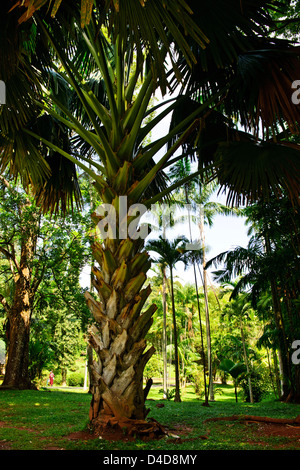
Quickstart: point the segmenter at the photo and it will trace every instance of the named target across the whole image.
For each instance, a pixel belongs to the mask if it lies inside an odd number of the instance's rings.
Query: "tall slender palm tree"
[[[243,293],[236,298],[231,300],[226,306],[225,311],[227,315],[234,318],[237,322],[240,330],[243,350],[244,363],[247,371],[249,391],[250,403],[253,403],[253,395],[252,388],[251,373],[247,354],[245,338],[244,327],[244,318],[247,317],[249,310],[251,310],[251,304],[247,297],[247,293]],[[225,291],[231,291],[235,288],[234,283],[230,283],[223,286]]]
[[[167,330],[167,277],[166,273],[167,267],[163,261],[160,265],[162,276],[162,294],[163,316],[163,382],[163,395],[166,400],[167,397]],[[163,205],[156,203],[151,209],[151,214],[154,215],[157,220],[157,225],[155,225],[155,229],[162,229],[162,238],[166,240],[166,234],[167,228],[173,227],[176,223],[174,216],[173,209],[171,205]],[[152,230],[153,229],[153,225],[151,225]]]
[[[188,254],[185,250],[184,244],[186,244],[188,240],[182,237],[175,239],[171,242],[160,236],[158,240],[152,240],[147,242],[146,249],[149,251],[154,251],[160,255],[158,261],[164,263],[169,267],[170,273],[171,292],[172,310],[174,334],[175,378],[175,402],[181,402],[180,393],[180,382],[179,367],[178,346],[175,303],[174,290],[174,269],[176,264],[180,261],[187,263]]]
[[[181,186],[175,192],[178,200],[186,202],[188,209],[189,234],[191,243],[193,244],[191,222],[192,220],[198,224],[199,230],[200,251],[192,257],[194,272],[195,283],[197,283],[196,265],[198,267],[203,287],[205,303],[206,328],[207,348],[209,383],[209,396],[211,401],[214,401],[213,377],[212,364],[211,337],[209,311],[208,296],[208,284],[206,266],[206,258],[205,225],[212,227],[214,216],[218,214],[238,214],[238,208],[230,208],[219,202],[215,202],[210,200],[213,193],[217,190],[218,186],[216,181],[212,181],[208,183],[197,178]],[[191,174],[191,166],[189,158],[185,157],[174,164],[170,169],[169,175],[171,180],[175,181],[183,177]],[[202,265],[202,271],[201,273],[200,264]]]

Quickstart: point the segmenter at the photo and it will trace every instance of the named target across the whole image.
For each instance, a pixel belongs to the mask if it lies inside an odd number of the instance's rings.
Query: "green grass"
[[[179,403],[163,400],[158,388],[152,388],[147,405],[151,410],[149,415],[161,423],[171,428],[171,433],[180,435],[180,439],[170,436],[158,441],[145,442],[138,440],[131,442],[109,442],[101,439],[71,440],[67,438],[71,433],[87,429],[89,403],[92,396],[77,389],[71,390],[10,391],[0,390],[0,447],[6,444],[12,450],[36,450],[52,448],[71,450],[176,450],[202,450],[279,449],[282,445],[286,449],[295,449],[295,442],[282,437],[271,437],[259,436],[256,425],[247,425],[234,421],[204,422],[207,418],[240,414],[247,414],[274,417],[294,417],[300,414],[300,405],[285,404],[277,401],[268,400],[252,405],[243,402],[235,403],[233,387],[229,386],[221,386],[222,394],[216,396],[216,400],[207,407],[202,406],[203,400],[198,399],[189,386],[182,396],[183,401]],[[157,407],[158,402],[165,405],[161,408]],[[207,440],[200,437],[207,436]]]

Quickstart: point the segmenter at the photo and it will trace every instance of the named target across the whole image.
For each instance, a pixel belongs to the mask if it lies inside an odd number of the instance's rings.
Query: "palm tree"
[[[149,112],[147,108],[158,81],[148,63],[132,62],[128,53],[130,47],[119,39],[110,47],[102,34],[97,36],[98,27],[97,16],[93,15],[91,22],[82,37],[100,72],[107,92],[108,109],[104,107],[87,85],[71,60],[60,46],[58,33],[54,36],[39,22],[65,71],[64,78],[76,93],[90,121],[88,126],[84,126],[54,95],[48,98],[55,106],[41,104],[43,110],[78,134],[92,148],[93,160],[81,154],[79,158],[68,152],[64,151],[47,139],[28,129],[27,133],[67,158],[92,178],[101,200],[115,210],[116,218],[120,219],[122,202],[126,199],[129,208],[142,200],[145,207],[149,207],[164,194],[173,190],[164,186],[157,192],[157,185],[151,188],[158,173],[171,157],[177,147],[177,143],[155,164],[153,158],[168,140],[168,136],[142,147],[145,137],[165,115],[165,111],[141,128],[142,123]],[[87,292],[86,299],[95,319],[95,324],[90,330],[90,341],[98,357],[92,368],[93,396],[90,411],[90,419],[96,429],[106,425],[113,418],[142,420],[146,415],[145,403],[148,387],[144,391],[142,387],[143,368],[155,350],[153,346],[145,352],[146,344],[144,337],[152,323],[152,316],[156,308],[153,304],[141,315],[142,308],[150,293],[150,287],[142,289],[150,264],[147,254],[142,251],[143,237],[128,235],[135,217],[129,216],[122,226],[116,227],[116,238],[104,238],[104,242],[94,241],[93,254],[99,266],[93,268],[93,284],[101,301],[97,301]],[[105,226],[107,222],[101,213],[103,205],[92,216],[98,227]],[[144,81],[138,92],[134,94],[143,67]],[[192,115],[178,126],[178,130],[194,120]],[[167,111],[171,112],[174,107],[172,102]],[[108,59],[108,53],[114,58],[111,63]],[[195,115],[205,107],[201,104]],[[150,196],[155,190],[156,196]],[[57,113],[57,106],[62,111]]]
[[[208,182],[202,181],[197,177],[176,190],[177,199],[187,204],[188,211],[189,234],[191,243],[193,242],[191,224],[191,218],[198,224],[199,230],[200,251],[192,256],[195,281],[197,284],[196,273],[196,264],[198,267],[203,287],[205,303],[207,349],[209,382],[209,396],[211,401],[214,401],[213,377],[212,368],[211,334],[210,325],[208,297],[208,284],[206,266],[205,224],[212,226],[215,215],[219,214],[228,215],[237,214],[240,212],[235,208],[230,208],[218,202],[210,201],[212,194],[217,190],[218,186],[216,181]],[[175,181],[191,174],[191,166],[189,158],[185,157],[174,164],[170,169],[169,175],[171,180]],[[202,273],[199,265],[202,264]],[[189,147],[185,145],[186,149]]]
[[[56,72],[61,74],[78,97],[89,119],[89,125],[84,124],[53,94],[46,94],[36,105],[82,138],[93,150],[88,158],[62,149],[61,145],[27,127],[22,134],[33,138],[68,160],[91,177],[103,203],[113,206],[117,220],[120,213],[120,198],[126,196],[129,207],[142,202],[146,208],[190,179],[186,178],[168,187],[155,186],[156,196],[150,191],[158,175],[170,165],[175,151],[196,131],[211,130],[212,126],[206,126],[216,107],[228,115],[238,115],[245,124],[257,124],[261,120],[266,129],[275,124],[278,115],[294,131],[291,123],[297,121],[299,111],[286,99],[276,102],[277,95],[288,97],[290,80],[298,77],[299,62],[294,50],[288,43],[268,39],[263,26],[271,23],[263,2],[256,0],[242,9],[232,0],[231,8],[221,0],[200,10],[194,1],[167,0],[163,9],[159,0],[151,2],[117,2],[84,0],[79,18],[79,1],[55,1],[48,13],[49,1],[16,1],[21,10],[21,22],[34,15],[34,24],[56,57],[52,64]],[[87,300],[96,321],[90,332],[90,340],[97,354],[93,367],[93,396],[90,411],[90,419],[97,429],[111,420],[144,419],[146,415],[145,402],[146,391],[142,389],[143,369],[154,348],[147,349],[144,337],[151,325],[154,306],[140,314],[151,288],[143,288],[150,263],[143,249],[143,239],[128,237],[128,230],[134,214],[123,225],[116,228],[116,238],[94,243],[93,254],[99,265],[93,269],[95,290],[99,293],[100,302],[87,293]],[[258,142],[249,133],[245,136],[231,127],[231,123],[223,118],[220,125],[214,121],[215,128],[221,130],[217,144],[206,133],[197,132],[206,151],[201,151],[201,164],[214,169],[213,175],[230,190],[230,198],[265,196],[286,185],[291,196],[298,197],[299,183],[295,169],[299,168],[298,149],[272,143]],[[100,102],[86,83],[84,70],[73,62],[75,41],[63,34],[63,24],[72,25],[68,30],[83,42],[96,68],[103,79],[107,96],[107,107]],[[177,86],[179,75],[190,90],[176,100],[171,98],[166,109],[145,125],[144,120],[151,111],[147,109],[153,92],[160,86],[164,93],[168,80]],[[165,115],[192,103],[181,122],[162,138],[143,147],[144,139]],[[174,44],[180,53],[170,57],[174,73],[164,71],[164,63]],[[266,65],[275,69],[267,74],[263,84],[260,79],[253,80],[254,73],[261,79]],[[101,31],[104,20],[109,24],[110,43]],[[169,149],[154,162],[154,157],[169,142]],[[144,81],[138,93],[133,95],[141,74]],[[103,216],[95,213],[94,222],[101,225]],[[137,47],[137,61],[132,61],[133,45]],[[249,76],[257,88],[248,90]],[[241,147],[246,158],[240,161]],[[272,84],[271,93],[266,93],[267,86]],[[262,169],[260,163],[262,158],[267,159]],[[264,43],[258,54],[253,52]],[[252,171],[254,162],[259,171]],[[20,158],[24,168],[27,160]],[[247,75],[247,65],[253,75]],[[162,110],[159,102],[155,111]],[[191,37],[183,35],[188,30]],[[201,145],[198,137],[196,147]]]
[[[233,379],[235,391],[235,394],[236,404],[238,401],[237,387],[239,378],[246,370],[246,365],[241,362],[234,363],[232,360],[226,358],[221,361],[220,365],[220,369],[227,373],[231,375]]]
[[[152,240],[147,242],[146,249],[149,251],[154,251],[159,254],[158,262],[166,264],[169,268],[170,272],[171,294],[174,335],[175,377],[175,397],[174,401],[179,402],[181,401],[180,394],[180,385],[179,366],[178,347],[175,304],[174,289],[174,274],[173,272],[176,264],[180,261],[187,263],[188,254],[185,250],[184,245],[188,240],[182,237],[175,239],[171,242],[160,236],[158,240]]]
[[[251,373],[247,353],[245,340],[244,327],[244,323],[243,319],[248,315],[248,313],[251,309],[251,304],[248,299],[246,293],[241,294],[236,298],[231,300],[228,304],[225,309],[226,314],[231,317],[235,318],[239,325],[240,330],[243,349],[244,363],[247,371],[249,391],[250,403],[253,403],[253,398],[251,378]],[[224,290],[231,291],[235,288],[234,283],[224,285]]]
[[[299,277],[299,228],[299,214],[285,196],[265,204],[260,203],[247,208],[246,212],[254,230],[254,234],[251,238],[246,248],[238,247],[231,251],[219,255],[209,263],[224,261],[225,267],[217,272],[218,280],[227,281],[237,276],[241,276],[232,293],[233,298],[245,288],[249,288],[249,296],[255,309],[267,292],[272,302],[272,314],[268,328],[272,330],[275,326],[276,341],[272,344],[277,350],[281,373],[282,391],[281,400],[299,401],[299,377],[293,371],[293,365],[289,359],[291,345],[299,330],[298,311],[295,301],[299,295],[298,281]],[[264,308],[264,315],[269,311]]]
[[[177,306],[177,310],[180,315],[182,327],[184,322],[184,333],[181,334],[182,364],[182,374],[184,380],[184,369],[191,368],[193,365],[193,361],[191,364],[192,357],[197,358],[196,361],[202,360],[203,366],[205,405],[208,405],[208,399],[206,383],[206,367],[205,360],[206,360],[204,351],[203,342],[202,324],[199,325],[201,337],[201,354],[193,353],[193,345],[195,337],[195,330],[193,325],[195,308],[199,300],[199,296],[194,285],[190,284],[182,285],[177,281],[175,292],[175,302]]]
[[[48,172],[48,178],[38,180],[41,197],[46,195],[46,203],[59,200],[66,194],[52,193],[52,201],[47,198],[51,188],[48,182],[54,155],[59,155],[66,161],[86,172],[93,181],[102,201],[115,207],[119,213],[119,201],[121,196],[126,196],[129,207],[140,201],[142,196],[146,195],[145,205],[149,206],[156,201],[149,191],[159,171],[175,151],[175,146],[157,163],[153,163],[153,158],[169,139],[162,139],[144,148],[140,147],[145,137],[159,121],[150,122],[141,129],[152,94],[158,86],[165,87],[164,59],[170,49],[159,9],[152,19],[163,39],[159,42],[155,34],[155,46],[147,56],[139,54],[136,61],[132,62],[133,45],[127,36],[129,29],[113,19],[114,27],[112,46],[100,32],[102,18],[94,11],[86,30],[77,32],[103,80],[106,94],[106,108],[85,82],[85,72],[76,66],[69,54],[71,41],[66,43],[63,29],[56,20],[35,15],[34,26],[48,43],[56,58],[52,65],[57,77],[68,83],[70,90],[76,93],[89,120],[89,124],[83,124],[56,92],[46,98],[36,93],[31,100],[42,111],[42,116],[50,116],[57,122],[79,136],[91,149],[91,156],[78,155],[62,145],[61,139],[54,139],[33,126],[29,116],[19,125],[26,142],[23,148],[19,145],[18,166],[10,166],[11,172],[30,174],[20,151],[26,152],[27,141]],[[90,341],[98,357],[92,367],[92,401],[90,409],[90,419],[96,428],[106,424],[111,418],[140,420],[145,418],[147,411],[144,405],[147,392],[142,389],[142,378],[144,366],[154,352],[154,348],[146,349],[145,335],[151,325],[155,306],[150,306],[147,311],[140,314],[150,293],[150,286],[142,289],[150,263],[147,254],[142,251],[143,240],[129,237],[127,232],[132,221],[129,217],[125,222],[126,237],[122,238],[118,232],[115,240],[94,241],[93,250],[94,256],[100,267],[93,267],[93,284],[99,295],[100,302],[87,293],[87,301],[96,321],[90,331]],[[178,9],[166,11],[163,17],[172,28],[182,45],[186,47],[183,35],[177,26],[185,17],[187,25],[191,22],[190,13],[183,6],[181,21]],[[9,167],[19,134],[8,135],[8,124],[2,154],[2,168]],[[65,1],[60,19],[64,20],[67,9],[76,13],[75,5]],[[148,67],[152,53],[157,60],[160,77],[154,69]],[[41,147],[50,149],[48,163],[37,150]],[[145,78],[136,96],[135,90],[141,75]],[[34,2],[23,3],[16,6],[34,8]],[[62,183],[74,182],[74,176],[69,175]],[[101,216],[95,212],[94,220],[101,225]],[[53,181],[60,173],[53,169],[51,177]],[[31,17],[25,12],[19,22]],[[191,124],[194,115],[181,125]],[[36,182],[28,177],[24,184]],[[139,34],[140,28],[135,25],[135,35]],[[117,13],[113,7],[110,18]],[[166,112],[172,112],[173,102]],[[98,13],[104,7],[101,1]],[[149,42],[146,37],[143,47]],[[192,55],[187,47],[187,56]],[[117,23],[121,27],[118,35]],[[204,106],[199,106],[198,114]],[[153,45],[154,37],[150,33]]]
[[[162,294],[163,316],[163,383],[163,395],[166,400],[167,397],[167,331],[167,280],[166,271],[167,267],[163,261],[160,266],[162,274]],[[154,215],[157,223],[154,227],[159,230],[162,229],[162,235],[163,239],[166,239],[166,231],[168,227],[173,227],[176,223],[171,205],[162,205],[157,203],[151,207],[151,214]],[[151,223],[151,229],[153,226]]]

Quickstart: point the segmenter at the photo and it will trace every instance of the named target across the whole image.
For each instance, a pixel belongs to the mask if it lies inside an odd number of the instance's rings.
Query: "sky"
[[[206,246],[209,248],[205,259],[209,260],[222,252],[227,251],[238,246],[246,247],[249,240],[247,233],[248,228],[245,224],[245,218],[230,216],[216,215],[212,227],[205,226]],[[179,262],[176,266],[174,275],[178,281],[183,284],[190,283],[194,283],[194,272],[192,268],[185,269],[183,263]],[[167,235],[170,240],[182,235],[189,237],[188,223],[182,223],[175,228],[167,230]],[[90,269],[87,265],[83,270],[80,280],[83,287],[89,287],[90,283]],[[198,230],[196,226],[192,226],[192,234],[194,238],[198,237]],[[210,280],[215,284],[212,273],[215,268],[213,267],[208,270]],[[153,231],[148,238],[155,238],[158,236]],[[224,203],[224,198],[214,198]],[[151,256],[155,257],[155,253],[151,253]],[[154,275],[150,271],[149,276]]]
[[[237,246],[247,247],[249,239],[247,232],[248,230],[244,217],[216,215],[214,219],[212,227],[205,226],[205,243],[208,250],[206,256],[207,261],[212,258],[225,251],[231,250]],[[176,266],[175,273],[177,280],[183,284],[190,283],[194,283],[194,272],[193,268],[185,269],[183,263],[179,262]],[[188,222],[179,224],[175,228],[167,230],[167,237],[171,240],[179,236],[183,235],[189,238],[189,231]],[[192,236],[195,241],[199,236],[199,234],[197,226],[193,224],[192,227]],[[223,195],[214,197],[211,199],[225,204],[225,199]],[[212,266],[208,271],[210,280],[215,284],[212,273],[216,268]],[[155,238],[159,236],[152,232],[149,238]],[[156,259],[155,253],[150,254]]]

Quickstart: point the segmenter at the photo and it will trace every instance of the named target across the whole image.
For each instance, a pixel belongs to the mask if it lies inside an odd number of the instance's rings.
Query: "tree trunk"
[[[27,199],[22,204],[18,204],[18,211],[20,219],[18,246],[14,247],[14,242],[10,243],[6,256],[10,263],[12,274],[14,281],[14,293],[11,305],[6,301],[6,309],[8,321],[7,336],[7,361],[4,380],[1,387],[9,388],[24,389],[33,388],[28,375],[30,326],[34,297],[35,293],[40,281],[34,278],[32,274],[33,270],[33,261],[36,248],[39,223],[39,216],[38,212],[27,212],[28,208],[32,208],[31,202]],[[10,189],[9,183],[4,179],[5,186]],[[16,253],[20,253],[19,260],[17,258]]]
[[[279,348],[278,353],[281,372],[281,381],[282,393],[281,400],[286,400],[290,393],[291,389],[290,385],[291,383],[291,371],[288,359],[289,355],[289,349],[286,341],[286,337],[282,315],[281,305],[278,292],[277,286],[275,281],[271,276],[270,282],[272,299],[273,309],[274,318],[276,327],[278,331],[279,344]],[[272,255],[272,249],[268,233],[265,232],[264,236],[265,242],[266,251],[268,255]]]
[[[10,310],[8,318],[9,323],[8,330],[7,361],[4,379],[2,387],[9,388],[25,389],[32,388],[28,375],[29,351],[30,324],[31,314],[31,303],[26,286],[27,283],[25,278],[20,277],[16,284],[13,304]]]
[[[173,272],[172,267],[170,267],[171,287],[172,310],[173,319],[174,335],[174,349],[175,371],[175,397],[174,401],[177,402],[181,402],[180,393],[180,383],[179,366],[178,345],[177,334],[176,315],[175,306],[174,295],[173,276]]]
[[[240,322],[240,326],[241,336],[243,348],[244,359],[246,367],[248,377],[249,395],[250,403],[254,403],[252,388],[251,375],[248,360],[246,349],[245,338],[243,328],[243,323],[241,318]]]
[[[133,429],[137,432],[137,422],[144,423],[148,412],[145,407],[145,401],[149,388],[150,382],[143,391],[143,373],[145,365],[151,357],[155,350],[153,346],[146,350],[145,336],[153,322],[152,316],[156,310],[156,305],[150,305],[145,312],[141,312],[151,292],[150,286],[142,288],[146,280],[146,273],[150,266],[149,256],[145,251],[141,251],[143,240],[126,239],[118,240],[107,238],[102,244],[95,242],[92,247],[93,254],[100,267],[93,267],[93,285],[100,297],[97,301],[89,292],[85,294],[88,305],[96,322],[89,328],[89,341],[95,352],[97,357],[91,366],[91,385],[92,399],[89,412],[90,426],[96,434],[101,432],[106,426],[115,425],[127,428],[128,432]],[[99,222],[99,217],[94,213],[94,219]]]
[[[204,390],[205,400],[204,405],[209,407],[208,402],[208,397],[206,381],[206,369],[205,360],[206,362],[205,355],[204,346],[203,335],[202,326],[199,296],[197,279],[196,268],[196,260],[193,260],[194,279],[197,298],[197,303],[199,320],[200,332],[201,340],[202,356],[203,366],[204,386]],[[185,191],[186,201],[188,205],[188,217],[189,229],[190,239],[192,243],[192,240],[191,219],[189,205],[189,200],[187,190],[186,188]],[[201,276],[201,271],[200,274]]]
[[[202,262],[203,276],[203,287],[205,303],[206,327],[207,349],[208,370],[209,378],[209,397],[210,401],[214,401],[214,388],[213,384],[212,361],[211,341],[210,320],[209,314],[208,293],[208,287],[207,278],[206,265],[205,248],[206,250],[205,242],[204,219],[203,206],[200,209],[200,221],[199,225],[200,237],[202,245],[202,254],[203,258]]]
[[[66,368],[62,368],[61,371],[62,376],[62,380],[61,384],[62,386],[66,386],[67,384],[67,370]]]
[[[168,387],[167,382],[167,317],[167,312],[166,291],[166,271],[164,266],[163,268],[163,284],[162,288],[163,306],[163,345],[162,343],[163,351],[163,396],[166,400],[167,398],[167,391]]]
[[[236,403],[238,402],[237,387],[237,383],[236,379],[233,379],[234,383],[235,395]]]
[[[276,391],[275,395],[278,399],[280,397],[281,393],[281,384],[280,380],[279,367],[277,355],[277,351],[273,349],[272,350],[272,354],[274,369],[275,381]]]
[[[199,321],[200,330],[201,342],[201,353],[203,365],[203,369],[204,389],[205,400],[204,404],[205,406],[209,406],[208,401],[208,394],[206,380],[206,360],[204,348],[203,332],[200,305],[198,286],[196,273],[195,260],[193,263],[194,274],[196,293],[197,298],[197,302]]]

